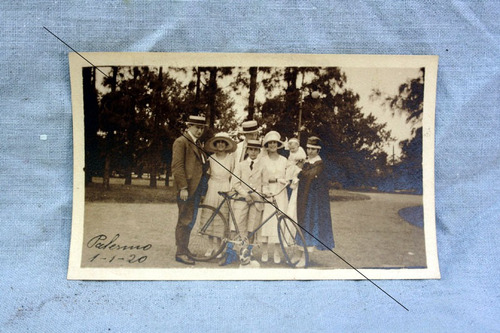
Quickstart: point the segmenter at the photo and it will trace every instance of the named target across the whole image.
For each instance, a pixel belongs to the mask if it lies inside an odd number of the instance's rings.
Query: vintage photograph
[[[436,90],[437,56],[245,54],[97,53],[70,54],[70,63],[74,125],[74,193],[72,238],[68,279],[177,279],[185,280],[208,279],[226,280],[243,279],[364,279],[360,272],[372,279],[439,278],[434,211],[434,110]]]

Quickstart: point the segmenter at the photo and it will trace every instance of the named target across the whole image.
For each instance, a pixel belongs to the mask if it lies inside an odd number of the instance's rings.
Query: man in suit
[[[246,151],[248,158],[238,163],[235,168],[233,180],[233,189],[238,192],[238,198],[245,198],[245,201],[239,200],[235,201],[233,205],[234,215],[240,234],[242,238],[248,237],[248,232],[253,230],[261,221],[264,205],[261,201],[263,200],[258,193],[262,192],[262,168],[260,164],[259,156],[261,148],[261,143],[257,140],[248,140]]]
[[[235,152],[234,151],[235,156],[235,160],[237,163],[244,160],[247,155],[246,149],[248,140],[256,140],[258,136],[258,125],[257,121],[253,120],[249,120],[242,123],[242,128],[239,133],[244,135],[245,139],[237,144],[237,148]]]
[[[205,129],[205,117],[197,116],[190,116],[187,123],[188,128],[184,135],[177,138],[173,145],[172,173],[174,177],[174,181],[178,192],[177,201],[179,213],[175,234],[177,248],[175,258],[177,262],[189,265],[194,265],[194,261],[189,256],[188,247],[193,218],[201,198],[203,187],[203,178],[205,175],[205,164],[208,158],[200,147],[198,140],[202,135]]]

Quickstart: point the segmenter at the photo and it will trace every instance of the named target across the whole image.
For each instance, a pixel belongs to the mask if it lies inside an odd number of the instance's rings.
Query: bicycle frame
[[[205,208],[210,210],[211,214],[206,222],[201,223],[200,229],[197,230],[197,234],[193,243],[192,254],[193,258],[203,261],[213,259],[227,246],[227,258],[235,254],[233,249],[236,245],[240,250],[240,259],[243,263],[245,249],[247,249],[247,260],[253,244],[249,242],[253,237],[263,226],[274,218],[277,218],[277,223],[279,242],[287,263],[293,267],[306,267],[308,260],[308,255],[303,234],[296,226],[293,226],[296,222],[292,220],[277,207],[277,202],[275,197],[283,191],[286,186],[276,193],[263,196],[264,201],[253,201],[257,203],[272,204],[275,209],[271,214],[263,219],[254,230],[249,231],[248,235],[241,235],[231,201],[245,201],[245,198],[237,197],[238,193],[234,191],[225,192],[219,191],[218,194],[222,196],[222,200],[217,207],[207,206]],[[208,229],[213,225],[218,228],[223,227],[224,231],[222,235],[216,236]],[[215,237],[219,239],[219,245],[215,248],[212,247],[212,243],[206,244]],[[228,213],[227,217],[220,213],[224,204],[228,204]],[[296,240],[297,238],[301,243],[297,245]],[[214,222],[216,217],[218,217],[217,222]],[[222,227],[220,221],[224,223]],[[300,266],[297,266],[300,260]],[[295,255],[299,252],[299,256]]]
[[[223,200],[216,209],[216,210],[210,219],[212,219],[220,210],[223,204],[227,201],[229,212],[229,227],[233,226],[235,230],[236,235],[243,237],[241,240],[243,245],[245,242],[245,240],[251,237],[257,233],[261,228],[275,216],[278,218],[283,214],[277,209],[258,225],[253,231],[249,231],[248,237],[241,235],[239,230],[232,206],[231,201],[245,201],[241,198],[235,198],[237,193],[230,195],[225,192],[217,192],[224,198]],[[271,196],[273,205],[276,209],[277,204],[275,199],[275,195]],[[235,242],[237,239],[226,239],[225,242]],[[259,203],[265,203],[269,204],[269,201],[259,201]],[[207,223],[206,226],[210,224],[211,223]]]

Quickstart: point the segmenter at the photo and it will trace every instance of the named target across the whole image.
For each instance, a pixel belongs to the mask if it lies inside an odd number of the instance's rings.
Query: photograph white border
[[[365,280],[363,276],[346,265],[346,269],[278,269],[268,268],[264,269],[244,268],[239,269],[186,267],[181,269],[163,268],[81,268],[84,228],[84,208],[85,204],[83,88],[82,68],[91,66],[82,56],[96,66],[163,66],[167,64],[172,67],[201,66],[256,66],[277,67],[281,66],[385,68],[416,68],[425,67],[424,106],[423,119],[423,194],[425,249],[427,268],[375,269],[359,269],[369,279],[440,279],[437,248],[435,216],[434,161],[434,142],[435,106],[438,60],[438,56],[384,55],[320,55],[298,54],[248,54],[226,53],[79,53],[70,53],[71,94],[73,111],[74,161],[73,207],[69,264],[67,279],[82,280],[317,280],[332,279]]]

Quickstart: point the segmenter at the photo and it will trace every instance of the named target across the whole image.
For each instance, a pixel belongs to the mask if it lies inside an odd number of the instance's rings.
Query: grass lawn
[[[163,181],[158,181],[157,188],[151,188],[147,185],[150,181],[142,181],[132,180],[137,184],[129,185],[123,185],[123,179],[113,179],[110,183],[110,190],[104,190],[101,182],[94,182],[87,185],[85,189],[85,200],[88,202],[133,203],[176,203],[176,191],[174,187],[165,187]],[[333,201],[347,201],[368,200],[370,197],[362,193],[331,189],[330,192],[330,199]]]
[[[104,190],[101,183],[90,183],[85,188],[85,200],[88,202],[103,202],[126,203],[176,203],[176,192],[174,187],[165,187],[164,185],[160,185],[156,188],[150,188],[149,186],[139,185],[128,185],[110,184],[110,190]]]

